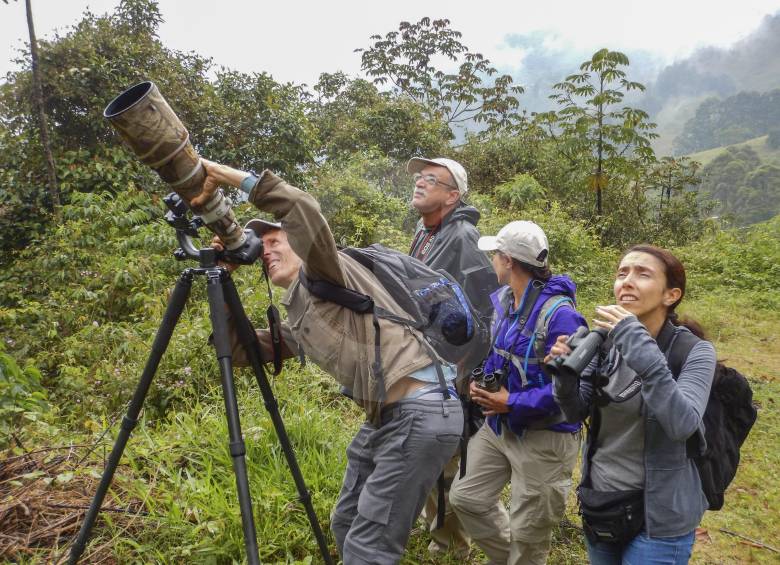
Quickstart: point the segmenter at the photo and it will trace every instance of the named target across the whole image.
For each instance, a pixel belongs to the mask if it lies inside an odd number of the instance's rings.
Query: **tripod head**
[[[192,238],[197,236],[199,228],[206,224],[200,216],[188,217],[189,208],[182,197],[177,192],[172,192],[162,198],[169,210],[164,217],[165,221],[175,229],[179,246],[174,252],[174,256],[179,260],[191,259],[200,260],[200,250],[194,245]],[[216,260],[220,260],[225,262],[246,265],[252,264],[263,254],[263,240],[252,230],[247,228],[244,232],[245,239],[244,243],[235,249],[224,249],[216,252]]]

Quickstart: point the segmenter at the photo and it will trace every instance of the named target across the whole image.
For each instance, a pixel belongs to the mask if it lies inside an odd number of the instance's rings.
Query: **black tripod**
[[[246,550],[248,562],[253,565],[260,563],[245,458],[246,451],[241,430],[233,377],[231,344],[228,335],[228,311],[233,318],[242,345],[246,351],[289,467],[324,561],[328,565],[332,564],[326,541],[317,519],[308,491],[284,426],[274,395],[263,366],[261,350],[253,327],[245,313],[235,286],[227,269],[216,265],[218,253],[213,247],[196,251],[187,237],[186,230],[176,229],[183,250],[177,250],[177,257],[182,258],[196,254],[200,262],[200,268],[188,268],[183,271],[172,293],[139,383],[135,391],[97,489],[76,540],[71,548],[68,563],[73,564],[78,562],[85,548],[101,506],[132,430],[135,426],[150,385],[188,298],[195,276],[204,276],[206,280],[211,322],[219,367],[229,430],[229,448],[236,480]]]

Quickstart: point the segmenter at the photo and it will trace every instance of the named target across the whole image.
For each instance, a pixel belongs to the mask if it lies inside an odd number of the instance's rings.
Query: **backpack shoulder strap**
[[[326,280],[320,280],[310,279],[306,274],[302,266],[299,271],[299,279],[302,285],[309,293],[318,298],[335,303],[357,313],[372,313],[375,307],[373,299],[369,296],[359,292],[331,282]]]
[[[675,380],[678,378],[690,352],[693,348],[701,339],[689,331],[678,331],[672,323],[667,320],[656,340],[660,350],[666,355],[667,362]]]
[[[656,340],[660,349],[666,356],[668,365],[675,381],[679,378],[683,366],[693,348],[702,339],[688,331],[679,331],[668,319]],[[686,442],[686,453],[689,458],[695,458],[700,452],[701,440],[698,433],[694,433]]]
[[[506,291],[501,297],[501,301],[505,309],[503,318],[497,321],[497,326],[493,329],[493,333],[490,351],[502,357],[505,364],[513,363],[521,374],[521,379],[524,385],[526,384],[525,373],[522,363],[522,358],[516,353],[515,348],[512,344],[507,344],[504,349],[496,347],[498,332],[501,323],[508,318],[511,307],[513,303],[511,290],[508,286]],[[536,302],[541,294],[544,287],[544,282],[537,280],[532,280],[529,284],[522,301],[521,308],[516,314],[518,322],[518,327],[523,328],[526,324]]]
[[[547,336],[549,332],[549,324],[555,312],[560,308],[567,305],[574,310],[574,302],[571,297],[564,295],[556,295],[547,299],[541,308],[537,317],[532,338],[535,358],[536,363],[542,364],[545,354],[545,348]]]

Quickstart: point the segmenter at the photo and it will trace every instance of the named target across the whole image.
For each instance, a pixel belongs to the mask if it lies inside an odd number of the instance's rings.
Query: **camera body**
[[[504,370],[500,369],[487,373],[484,370],[482,366],[473,369],[471,376],[472,380],[478,388],[494,393],[500,390],[506,376]]]
[[[602,328],[591,330],[584,326],[580,326],[567,340],[566,344],[572,349],[572,353],[567,356],[559,356],[544,365],[545,370],[551,375],[569,378],[575,378],[579,376],[597,353],[606,339],[608,332]]]
[[[176,230],[177,236],[180,248],[174,251],[174,256],[179,260],[199,258],[199,251],[190,238],[198,236],[198,229],[205,224],[200,216],[188,217],[189,209],[182,197],[177,192],[171,192],[162,199],[169,209],[164,218],[167,223]],[[251,229],[245,229],[243,243],[239,246],[232,249],[228,248],[217,253],[216,258],[228,263],[250,265],[263,255],[263,239]]]

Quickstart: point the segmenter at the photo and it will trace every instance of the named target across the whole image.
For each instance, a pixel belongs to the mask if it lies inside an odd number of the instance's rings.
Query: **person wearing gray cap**
[[[469,533],[493,564],[522,565],[543,565],[550,550],[552,528],[562,519],[578,451],[580,422],[568,423],[554,400],[551,380],[542,370],[543,361],[560,335],[569,335],[586,322],[575,308],[575,284],[565,275],[553,275],[548,266],[549,247],[545,232],[533,222],[515,220],[503,227],[497,235],[479,238],[479,248],[493,253],[492,263],[502,287],[490,296],[496,309],[492,328],[493,344],[482,368],[483,373],[501,383],[498,391],[490,392],[473,381],[470,385],[471,399],[482,407],[487,417],[485,423],[470,440],[465,476],[456,478],[450,492],[450,502]],[[506,510],[500,496],[507,483],[511,483],[510,512]]]
[[[410,249],[409,254],[425,263],[431,268],[446,270],[461,286],[488,326],[493,308],[489,296],[499,285],[486,253],[477,248],[479,233],[476,226],[480,217],[480,211],[462,201],[468,190],[467,173],[461,164],[451,159],[441,157],[433,159],[415,157],[408,162],[407,171],[413,174],[414,188],[411,203],[420,215]],[[447,503],[443,523],[439,525],[437,519],[439,494],[437,486],[428,498],[422,515],[428,523],[432,540],[428,548],[431,554],[445,553],[450,547],[459,555],[468,556],[470,539],[458,517]],[[460,466],[457,454],[444,469],[445,499],[451,483]]]
[[[248,202],[273,215],[279,224],[254,219],[246,226],[261,235],[264,243],[263,260],[273,285],[287,289],[281,303],[287,308],[281,329],[287,357],[303,352],[351,393],[351,398],[365,410],[366,418],[346,451],[347,465],[339,498],[331,516],[331,529],[344,565],[395,565],[402,557],[410,532],[437,477],[458,447],[464,421],[460,401],[451,393],[429,385],[436,370],[421,333],[410,326],[354,310],[319,297],[312,290],[312,281],[347,288],[365,296],[397,320],[408,316],[372,271],[339,249],[315,199],[266,170],[259,176],[203,160],[207,175],[201,198],[207,202],[219,184],[227,184],[248,192]],[[247,357],[230,327],[234,366],[246,365]],[[270,359],[268,329],[257,331],[264,359]]]

